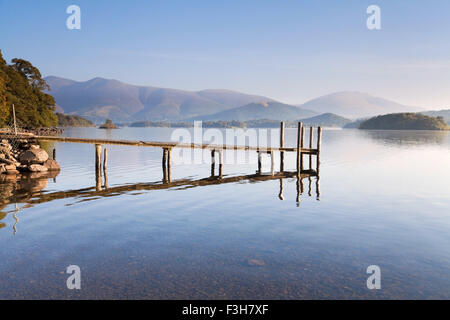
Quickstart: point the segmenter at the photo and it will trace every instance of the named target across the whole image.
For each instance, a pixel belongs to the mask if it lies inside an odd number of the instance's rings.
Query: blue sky
[[[223,88],[264,95],[289,103],[302,103],[311,98],[337,91],[360,91],[395,100],[402,103],[433,108],[450,108],[450,0],[423,1],[411,0],[329,0],[289,1],[179,0],[152,1],[56,0],[50,1],[0,0],[0,48],[8,61],[16,56],[32,61],[45,75],[54,75],[82,81],[98,76],[117,79],[128,83],[194,90],[210,88]],[[374,3],[381,8],[382,30],[371,31],[366,28],[366,8]],[[66,25],[66,9],[71,3],[81,7],[81,30],[67,30]]]

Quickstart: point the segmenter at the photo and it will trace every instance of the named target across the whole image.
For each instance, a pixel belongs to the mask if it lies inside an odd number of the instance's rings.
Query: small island
[[[362,122],[359,126],[359,129],[372,130],[450,130],[450,126],[445,121],[443,117],[433,117],[417,113],[396,113],[394,114],[388,114],[374,117]]]
[[[114,125],[110,119],[107,119],[105,123],[98,128],[101,129],[118,129],[118,125],[117,127],[115,124]]]

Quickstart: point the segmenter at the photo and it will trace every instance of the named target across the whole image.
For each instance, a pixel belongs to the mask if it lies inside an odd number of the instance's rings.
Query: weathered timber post
[[[172,148],[168,148],[167,151],[167,170],[168,182],[171,183],[171,154]]]
[[[53,152],[53,160],[57,161],[56,160],[56,150],[54,147]]]
[[[318,127],[317,138],[317,155],[316,159],[317,161],[316,166],[316,170],[317,174],[319,174],[320,168],[320,158],[321,146],[322,132],[322,128],[320,127]]]
[[[163,183],[167,183],[167,149],[165,148],[163,148],[162,166],[163,172]]]
[[[302,127],[301,138],[301,148],[302,150],[305,146],[305,127]],[[304,169],[304,155],[302,151],[300,154],[301,159],[300,162],[301,171],[305,170]]]
[[[272,176],[274,175],[275,171],[275,166],[274,151],[270,151],[271,163],[271,172]]]
[[[302,122],[298,122],[297,142],[297,175],[299,176],[301,172],[300,173],[301,165],[301,138],[302,126]]]
[[[284,148],[285,129],[285,124],[283,120],[280,124],[280,148]],[[280,172],[283,172],[284,170],[284,151],[280,150]]]
[[[311,126],[310,128],[309,139],[309,148],[312,149],[313,147],[313,141],[314,127]],[[309,157],[309,169],[312,170],[312,154],[310,154]]]
[[[108,149],[106,148],[104,149],[103,164],[103,170],[105,174],[107,169],[108,155]]]
[[[95,167],[96,165],[96,173],[97,171],[99,172],[101,171],[101,167],[102,151],[102,146],[100,144],[96,144],[95,146],[96,154]]]
[[[222,178],[223,174],[223,150],[220,150],[219,153],[219,177]]]
[[[262,172],[262,152],[258,151],[257,150],[258,156],[258,174],[261,174]]]
[[[215,173],[215,150],[211,150],[211,177],[214,177]]]
[[[297,175],[296,188],[297,191],[296,204],[298,208],[300,205],[301,196],[300,191],[300,179],[301,179],[300,175]]]

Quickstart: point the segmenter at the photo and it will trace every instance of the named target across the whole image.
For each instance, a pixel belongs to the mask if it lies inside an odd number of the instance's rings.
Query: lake
[[[107,191],[96,191],[94,146],[86,144],[43,143],[43,147],[50,151],[55,148],[61,171],[58,175],[27,180],[19,186],[10,178],[2,177],[0,204],[0,299],[397,299],[450,299],[450,132],[400,131],[323,130],[320,178],[303,179],[304,190],[297,202],[297,178],[290,178],[261,181],[245,180],[221,184],[199,185],[194,181],[209,177],[211,169],[208,163],[171,165],[172,181],[187,182],[162,189],[161,148],[108,146]],[[174,128],[124,128],[111,131],[92,128],[72,128],[65,131],[65,136],[117,139],[170,141]],[[252,161],[236,164],[224,164],[223,178],[255,174],[257,164]],[[68,265],[78,265],[81,271],[81,290],[69,290],[66,285]],[[381,290],[369,290],[367,286],[367,267],[377,265],[381,272]],[[296,146],[296,129],[286,129],[286,146]],[[285,170],[295,170],[295,154],[287,154]],[[264,171],[270,171],[270,159],[264,158]]]

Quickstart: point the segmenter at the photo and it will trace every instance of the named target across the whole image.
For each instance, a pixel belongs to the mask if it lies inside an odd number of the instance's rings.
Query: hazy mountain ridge
[[[408,106],[360,92],[338,92],[319,97],[300,105],[295,106],[279,102],[267,97],[220,89],[210,89],[198,91],[187,91],[175,89],[132,85],[115,80],[96,78],[82,82],[50,76],[45,78],[51,88],[50,94],[54,96],[59,112],[79,115],[96,122],[103,122],[107,117],[117,122],[149,121],[163,121],[202,120],[206,121],[223,120],[247,121],[260,119],[279,120],[303,119],[318,116],[323,119],[311,119],[317,123],[344,123],[349,119],[367,118],[378,115],[402,112],[423,112],[421,108]],[[343,119],[326,119],[325,114],[333,114]]]
[[[195,120],[212,121],[216,120],[241,121],[245,121],[262,119],[271,120],[288,120],[309,117],[317,114],[313,111],[304,109],[274,101],[269,102],[251,103],[246,105],[210,115],[195,118]]]
[[[423,111],[423,109],[418,107],[408,106],[385,99],[369,95],[369,94],[358,92],[338,92],[316,98],[298,106],[302,108],[312,110],[318,113],[334,113],[347,118],[354,119],[374,116],[383,114],[401,112],[414,112]]]
[[[179,120],[191,117],[216,113],[256,101],[274,101],[266,97],[241,93],[228,90],[206,90],[195,92],[166,88],[162,88],[131,85],[115,80],[100,78],[95,78],[84,82],[80,82],[52,76],[44,78],[52,89],[48,92],[55,97],[57,105],[68,114],[76,114],[98,122],[108,118],[117,121],[142,120]]]

